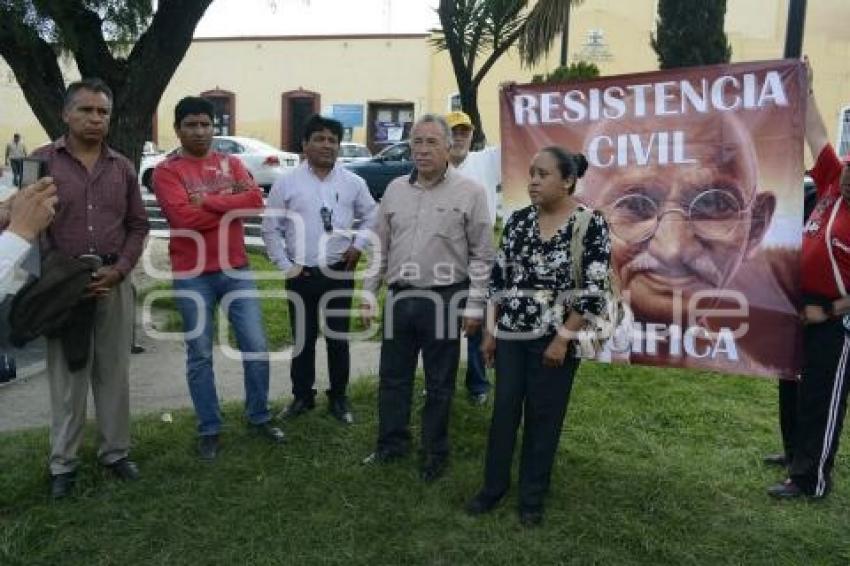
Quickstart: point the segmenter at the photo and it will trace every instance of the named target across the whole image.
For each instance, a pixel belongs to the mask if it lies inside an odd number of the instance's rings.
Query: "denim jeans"
[[[178,297],[176,301],[183,320],[184,332],[190,333],[198,327],[200,319],[203,313],[202,330],[197,337],[186,340],[187,352],[187,378],[189,390],[198,419],[198,431],[200,435],[214,435],[220,432],[222,422],[213,369],[214,317],[218,305],[229,293],[241,291],[252,291],[256,289],[253,279],[234,278],[223,272],[214,272],[187,279],[175,279],[173,283],[175,291],[191,292],[193,297]],[[228,307],[227,316],[234,331],[239,350],[254,359],[243,359],[246,415],[250,424],[262,424],[270,419],[268,404],[269,374],[268,352],[258,297],[246,297],[233,300]],[[236,270],[243,275],[249,273],[245,268]]]
[[[490,388],[490,383],[487,378],[486,368],[481,350],[481,346],[483,337],[483,331],[479,330],[479,332],[467,337],[467,364],[465,380],[465,384],[469,394],[472,395],[487,394]]]

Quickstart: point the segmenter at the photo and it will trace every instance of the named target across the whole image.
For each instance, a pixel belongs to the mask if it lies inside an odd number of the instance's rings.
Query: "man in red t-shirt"
[[[802,253],[802,287],[804,303],[801,319],[804,325],[804,364],[800,381],[796,389],[787,389],[780,394],[780,413],[791,416],[782,428],[786,443],[786,457],[783,463],[788,466],[788,479],[768,489],[768,494],[778,498],[793,498],[803,496],[822,498],[830,491],[830,476],[842,428],[847,399],[848,361],[850,354],[850,301],[847,290],[850,285],[850,166],[839,159],[828,140],[827,132],[813,96],[811,73],[809,69],[809,95],[806,120],[806,139],[816,163],[810,174],[817,185],[817,203],[804,227]]]
[[[175,107],[175,131],[181,142],[181,149],[158,166],[153,173],[153,187],[158,201],[171,229],[169,248],[177,306],[183,320],[187,350],[187,375],[189,390],[198,419],[199,444],[198,448],[201,459],[209,461],[216,458],[222,421],[213,374],[213,348],[214,316],[219,302],[224,304],[242,354],[245,374],[246,415],[252,429],[273,442],[282,442],[285,436],[279,428],[271,426],[268,404],[269,374],[268,350],[254,281],[248,266],[241,215],[255,214],[263,208],[262,193],[238,159],[211,150],[213,131],[213,104],[203,98],[185,97]]]

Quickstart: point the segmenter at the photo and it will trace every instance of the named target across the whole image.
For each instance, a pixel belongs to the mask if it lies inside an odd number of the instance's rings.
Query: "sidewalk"
[[[130,388],[131,412],[135,415],[191,406],[185,376],[185,351],[183,343],[154,341],[142,335],[140,342],[148,349],[144,354],[131,355]],[[0,432],[49,425],[50,406],[46,373],[40,369],[28,377],[22,377],[0,389]],[[222,401],[244,399],[242,362],[223,356],[217,348],[214,361],[217,389]],[[377,375],[380,346],[379,342],[357,342],[351,344],[351,376],[353,380]],[[275,411],[280,409],[280,398],[292,396],[288,362],[271,362],[270,398]],[[324,340],[317,344],[317,388],[320,400],[328,385]],[[90,420],[95,414],[90,396],[88,413]]]

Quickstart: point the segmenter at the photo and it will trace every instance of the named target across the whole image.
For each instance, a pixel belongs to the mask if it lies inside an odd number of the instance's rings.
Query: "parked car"
[[[299,164],[300,159],[297,154],[281,151],[259,140],[244,137],[228,136],[214,136],[211,149],[222,153],[234,155],[242,162],[256,183],[267,193],[276,179],[286,171],[295,167]],[[152,192],[151,179],[155,166],[177,152],[180,148],[175,148],[167,153],[155,155],[143,156],[140,166],[139,177],[141,184]]]
[[[337,161],[341,163],[347,163],[359,161],[367,161],[372,158],[372,154],[368,147],[362,144],[351,142],[342,142],[340,145],[340,151]]]
[[[344,164],[348,169],[360,176],[365,180],[374,199],[380,201],[389,182],[398,177],[409,174],[415,168],[411,156],[409,141],[402,141],[385,148],[374,157],[368,160],[351,162]]]

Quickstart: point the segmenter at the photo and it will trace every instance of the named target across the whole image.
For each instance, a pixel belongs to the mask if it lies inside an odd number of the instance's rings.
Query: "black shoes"
[[[198,442],[198,455],[201,460],[207,462],[211,462],[215,460],[217,456],[219,444],[219,437],[216,433],[215,435],[208,435],[200,436]]]
[[[328,413],[343,424],[349,425],[353,424],[354,420],[346,398],[344,397],[337,397],[333,398],[329,398]]]
[[[217,433],[212,435],[203,435],[198,438],[198,443],[197,447],[199,459],[206,462],[212,462],[217,458],[220,442],[220,438]],[[249,431],[275,444],[281,444],[285,442],[285,434],[281,429],[270,424],[269,422],[258,424],[248,424]]]
[[[61,474],[51,475],[50,486],[50,493],[51,499],[56,500],[62,499],[68,497],[73,491],[76,480],[76,471]]]
[[[773,454],[770,454],[763,457],[763,464],[768,465],[782,467],[787,467],[790,463],[786,457],[784,453],[777,453]]]
[[[71,495],[75,487],[77,476],[77,471],[51,475],[50,482],[50,495],[51,499],[56,500],[64,499]],[[140,479],[140,472],[137,464],[126,457],[105,466],[118,479],[122,481],[136,481]]]
[[[767,492],[771,497],[782,500],[802,498],[808,495],[789,478],[783,482],[772,486],[768,488]]]
[[[315,403],[313,399],[308,400],[299,398],[295,398],[290,404],[290,405],[280,412],[279,418],[284,419],[291,419],[299,416],[311,410],[315,407]]]
[[[522,526],[528,528],[533,528],[539,526],[543,520],[543,512],[542,508],[520,507],[519,510],[519,521]]]
[[[478,516],[490,512],[499,504],[502,499],[503,495],[496,497],[490,496],[482,490],[477,493],[465,506],[466,513],[472,516]]]
[[[446,456],[442,455],[426,454],[420,466],[420,479],[426,483],[430,483],[435,481],[444,475],[447,467],[447,460]]]
[[[258,424],[252,424],[248,426],[253,432],[266,439],[277,444],[285,443],[285,434],[281,429],[272,425],[268,422]]]
[[[137,464],[128,458],[125,457],[107,466],[117,478],[123,481],[137,481],[140,477],[140,473]]]
[[[346,397],[328,397],[328,413],[337,420],[342,423],[348,425],[353,424],[354,420]],[[278,418],[285,420],[292,419],[304,414],[315,408],[315,401],[312,399],[295,398],[284,410],[279,413]]]

